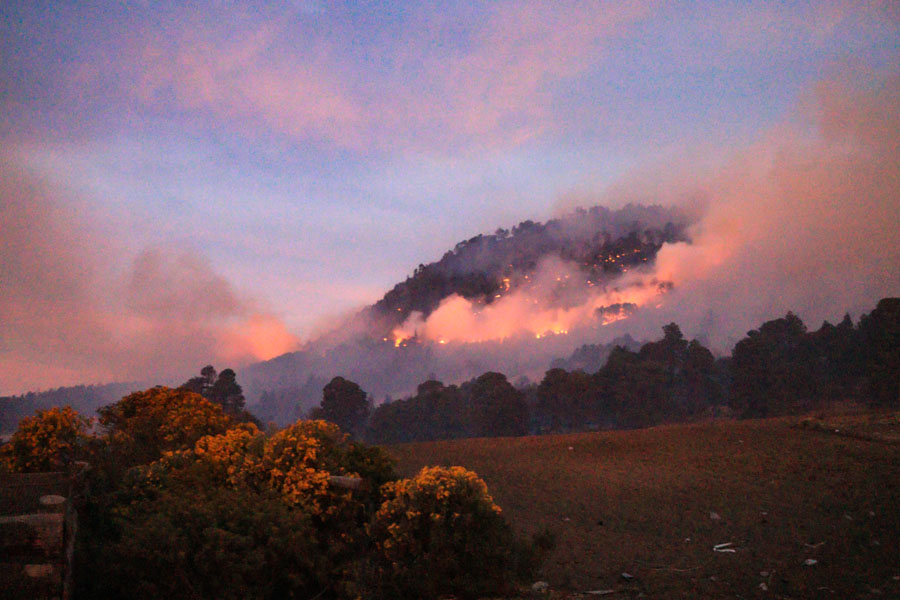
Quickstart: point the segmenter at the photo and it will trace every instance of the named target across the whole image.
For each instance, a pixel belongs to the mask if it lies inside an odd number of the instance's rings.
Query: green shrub
[[[115,599],[244,599],[304,598],[313,596],[326,587],[326,568],[316,550],[316,534],[307,515],[287,507],[275,493],[258,493],[245,488],[202,487],[190,489],[174,486],[115,507],[108,516],[115,533],[93,548],[82,547],[91,557],[90,564],[79,564],[78,596]]]

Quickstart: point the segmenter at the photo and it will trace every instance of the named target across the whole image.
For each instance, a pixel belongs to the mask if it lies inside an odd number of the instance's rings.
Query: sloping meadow
[[[660,427],[642,430],[521,438],[478,439],[394,446],[391,451],[398,459],[401,473],[408,474],[427,464],[461,465],[479,472],[512,525],[522,533],[551,532],[558,542],[541,571],[555,593],[603,591],[622,596],[719,598],[730,597],[900,597],[900,513],[900,444],[836,435],[828,430],[797,427],[797,418]]]

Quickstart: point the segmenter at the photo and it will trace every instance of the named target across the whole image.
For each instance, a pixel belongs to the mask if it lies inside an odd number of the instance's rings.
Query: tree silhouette
[[[900,298],[883,298],[869,315],[862,317],[860,324],[860,334],[863,339],[868,377],[867,389],[871,404],[878,406],[897,406],[900,402]]]
[[[245,400],[241,386],[237,382],[234,370],[227,368],[217,375],[215,368],[210,364],[201,369],[200,377],[193,377],[179,387],[178,389],[194,392],[221,406],[228,415],[244,420],[254,420],[245,410]]]
[[[312,417],[323,419],[336,424],[343,431],[357,437],[361,434],[369,415],[370,409],[366,394],[357,384],[337,375],[323,389],[323,399],[319,407],[313,411]]]
[[[239,415],[244,409],[245,400],[241,386],[237,384],[235,372],[229,368],[225,368],[218,376],[208,393],[208,398],[212,401],[222,406],[225,412],[230,415]],[[213,369],[212,374],[216,373]]]
[[[528,413],[522,394],[511,385],[502,373],[488,372],[475,379],[469,386],[473,433],[477,436],[517,436],[527,434]]]

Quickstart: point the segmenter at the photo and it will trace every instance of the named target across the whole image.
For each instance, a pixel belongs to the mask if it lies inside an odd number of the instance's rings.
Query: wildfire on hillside
[[[511,285],[510,278],[504,278],[497,293],[487,302],[454,294],[443,299],[435,310],[427,316],[415,311],[399,326],[393,329],[389,338],[397,348],[414,339],[442,344],[500,341],[527,333],[537,339],[567,334],[576,328],[593,325],[603,326],[628,318],[641,307],[656,307],[672,287],[671,283],[658,281],[650,274],[633,273],[621,276],[605,286],[585,277],[576,269],[560,261],[553,261],[552,272],[546,266],[530,276],[520,278],[518,286]]]

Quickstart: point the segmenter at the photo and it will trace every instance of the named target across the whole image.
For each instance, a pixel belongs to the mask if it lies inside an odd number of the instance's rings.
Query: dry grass
[[[826,417],[821,428],[796,427],[797,419],[705,423],[629,431],[521,438],[482,439],[402,445],[391,449],[405,475],[425,465],[461,465],[478,471],[515,528],[526,535],[545,527],[555,533],[558,545],[544,565],[542,575],[556,591],[615,590],[604,597],[693,598],[900,598],[900,444],[831,434]],[[712,546],[730,542],[734,552],[715,552]],[[630,583],[621,578],[623,571],[635,576]]]
[[[890,412],[868,412],[863,414],[816,414],[799,420],[796,426],[804,428],[872,441],[900,444],[900,413]]]

